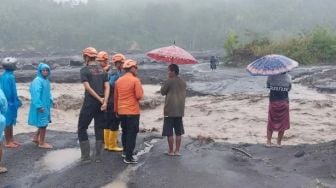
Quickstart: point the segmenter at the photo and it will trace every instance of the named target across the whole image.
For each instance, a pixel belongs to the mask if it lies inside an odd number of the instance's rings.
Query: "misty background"
[[[241,0],[168,0],[134,0],[130,1],[120,0],[93,0],[83,1],[77,0],[73,1],[51,0],[1,0],[0,11],[0,51],[27,49],[31,50],[65,52],[63,51],[78,51],[88,46],[93,46],[100,50],[119,51],[130,50],[143,51],[172,44],[175,40],[177,45],[190,50],[201,50],[222,49],[227,38],[230,33],[235,33],[239,38],[239,43],[248,43],[259,37],[267,37],[273,40],[281,40],[299,36],[303,33],[309,32],[318,26],[325,27],[334,30],[336,26],[336,16],[334,12],[336,8],[336,1],[332,0]]]

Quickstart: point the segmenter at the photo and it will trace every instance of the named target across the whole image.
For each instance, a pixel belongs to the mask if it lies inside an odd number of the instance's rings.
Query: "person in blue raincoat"
[[[16,83],[14,72],[16,68],[17,59],[12,57],[5,57],[2,62],[2,66],[5,70],[1,77],[0,82],[0,86],[7,100],[8,105],[8,109],[5,115],[6,121],[5,136],[5,140],[6,142],[4,146],[8,148],[15,148],[19,146],[21,144],[14,140],[13,131],[13,127],[16,123],[18,109],[22,104],[17,94]]]
[[[28,124],[39,128],[34,136],[32,141],[38,144],[38,147],[49,149],[53,146],[45,142],[46,129],[48,125],[51,121],[51,109],[53,106],[53,101],[51,93],[50,81],[47,79],[50,75],[50,68],[47,64],[39,63],[37,71],[37,75],[33,81],[31,82],[29,90],[31,95],[31,101],[28,120]]]
[[[6,126],[6,120],[4,114],[6,113],[8,105],[7,102],[6,98],[2,90],[0,88],[0,161],[1,163],[2,155],[2,148],[3,132]],[[0,163],[0,174],[3,173],[7,172],[7,169],[3,166]]]

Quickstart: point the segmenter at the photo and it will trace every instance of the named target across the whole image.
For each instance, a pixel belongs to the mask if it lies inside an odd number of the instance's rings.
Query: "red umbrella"
[[[189,53],[183,49],[177,46],[173,45],[171,46],[164,47],[156,49],[155,49],[147,53],[146,55],[151,58],[157,61],[161,61],[170,63],[179,64],[196,64],[197,62],[197,60]]]

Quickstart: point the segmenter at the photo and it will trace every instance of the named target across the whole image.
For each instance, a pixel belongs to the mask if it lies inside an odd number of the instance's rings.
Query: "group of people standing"
[[[138,69],[137,62],[131,59],[127,59],[123,54],[116,54],[112,56],[112,62],[117,70],[110,72],[109,56],[107,52],[103,51],[98,53],[95,48],[89,47],[83,50],[83,56],[85,65],[80,72],[80,77],[85,89],[85,96],[83,105],[80,111],[78,126],[78,137],[80,142],[81,158],[83,163],[87,163],[91,161],[90,152],[90,145],[87,130],[90,123],[94,118],[95,144],[95,149],[94,162],[101,162],[101,152],[104,144],[104,149],[111,151],[122,152],[123,161],[128,164],[133,164],[137,163],[137,158],[133,155],[136,142],[137,133],[139,132],[140,114],[140,101],[143,97],[144,93],[140,79],[138,77]],[[184,114],[184,110],[186,93],[186,83],[178,76],[179,72],[179,67],[175,64],[168,65],[168,78],[163,84],[161,88],[161,94],[166,96],[164,111],[164,122],[162,135],[167,137],[169,148],[167,155],[180,155],[181,136],[184,132],[182,118]],[[121,141],[122,147],[118,147],[118,135],[119,125],[122,129]],[[174,130],[176,137],[174,143]]]
[[[137,164],[137,158],[133,155],[140,121],[140,101],[144,95],[143,87],[139,78],[137,62],[131,59],[127,59],[124,55],[119,53],[112,56],[111,61],[116,70],[112,70],[108,53],[104,51],[98,52],[94,47],[88,47],[83,50],[84,67],[80,69],[80,78],[85,90],[84,101],[80,111],[78,122],[78,136],[80,147],[82,163],[88,163],[92,161],[101,162],[101,153],[103,149],[110,151],[122,152],[123,161],[128,164]],[[167,137],[168,147],[167,156],[180,156],[181,137],[184,133],[183,121],[186,93],[186,82],[179,77],[179,66],[171,63],[168,67],[168,79],[162,83],[160,93],[165,96],[165,103],[163,112],[164,118],[162,135]],[[31,96],[31,101],[28,120],[28,124],[38,128],[32,139],[40,148],[51,149],[53,146],[45,142],[46,129],[51,120],[51,108],[56,107],[51,92],[49,77],[51,71],[49,65],[40,62],[37,69],[37,75],[31,83],[29,89]],[[18,109],[22,104],[17,94],[14,71],[16,67],[17,59],[9,57],[1,61],[4,72],[0,79],[0,163],[2,155],[2,146],[13,148],[19,147],[20,143],[14,140],[13,133],[13,127],[16,123]],[[288,93],[291,88],[291,78],[287,72],[279,75],[269,76],[267,82],[267,86],[270,90],[270,99],[267,132],[267,147],[272,146],[271,140],[273,131],[278,131],[278,137],[276,146],[280,147],[285,130],[289,129],[289,106]],[[94,158],[90,156],[90,143],[87,130],[93,118],[94,120],[95,144]],[[119,125],[122,129],[121,141],[122,147],[118,146]],[[6,168],[0,165],[0,173],[7,172]],[[5,131],[5,143],[2,145],[3,133]]]
[[[77,130],[81,154],[81,162],[85,164],[92,161],[101,162],[101,153],[103,149],[110,151],[122,152],[123,161],[128,164],[134,164],[138,162],[134,154],[134,150],[136,143],[136,138],[139,131],[140,115],[140,101],[143,97],[144,93],[140,79],[138,77],[138,69],[137,62],[131,59],[127,59],[124,55],[119,53],[112,56],[111,60],[116,70],[112,70],[108,53],[104,51],[98,53],[96,49],[92,47],[84,48],[82,53],[85,66],[80,69],[80,79],[85,89],[84,100],[79,115]],[[184,132],[182,118],[184,114],[184,110],[186,93],[186,84],[179,76],[179,67],[175,64],[168,65],[168,79],[161,85],[161,94],[166,96],[164,111],[164,122],[162,135],[167,137],[169,149],[167,155],[176,156],[180,155],[181,136]],[[51,120],[51,108],[56,107],[52,96],[49,78],[51,70],[49,66],[44,63],[39,63],[37,70],[37,75],[31,83],[29,89],[31,96],[31,101],[28,120],[28,124],[38,128],[32,139],[40,148],[50,149],[54,147],[50,144],[45,142],[46,129]],[[2,65],[4,72],[0,80],[0,161],[1,163],[3,132],[5,132],[5,141],[4,146],[10,148],[15,148],[21,145],[13,139],[13,127],[16,123],[17,113],[19,108],[22,104],[17,94],[16,83],[14,72],[16,68],[17,59],[9,57],[3,60]],[[90,155],[90,143],[87,130],[92,120],[94,120],[95,144],[95,150],[93,158]],[[119,125],[122,129],[121,139],[122,147],[118,146]],[[8,172],[4,166],[0,166],[0,173]],[[176,137],[174,141],[174,131]]]
[[[2,65],[4,71],[0,79],[0,153],[0,163],[2,156],[2,146],[9,148],[16,148],[22,145],[13,138],[13,128],[16,124],[18,109],[23,105],[17,94],[16,82],[14,72],[16,68],[17,59],[12,57],[3,58]],[[38,147],[49,149],[53,146],[45,142],[46,129],[51,120],[51,115],[50,110],[54,104],[52,99],[50,83],[48,79],[50,72],[50,68],[47,64],[39,63],[37,70],[37,75],[31,83],[29,89],[31,97],[31,101],[28,119],[28,124],[37,127],[37,131],[32,140],[32,141],[36,143]],[[0,165],[0,173],[8,172],[5,167]],[[5,143],[2,145],[3,136],[3,132],[5,132]]]
[[[140,106],[139,102],[143,97],[144,94],[141,82],[137,76],[138,67],[136,61],[130,59],[126,59],[124,55],[120,54],[116,54],[111,58],[116,68],[115,72],[109,73],[110,67],[108,53],[103,51],[98,53],[95,48],[89,47],[83,50],[83,56],[85,65],[80,71],[80,78],[85,90],[85,95],[83,105],[80,111],[78,123],[78,135],[80,146],[82,163],[87,163],[91,161],[90,152],[90,145],[87,132],[90,123],[94,118],[95,144],[95,151],[94,162],[101,162],[101,154],[102,148],[112,151],[123,151],[124,162],[128,164],[137,163],[137,160],[133,157],[133,153],[135,146],[137,134],[139,130]],[[122,128],[122,148],[117,145],[119,124]]]

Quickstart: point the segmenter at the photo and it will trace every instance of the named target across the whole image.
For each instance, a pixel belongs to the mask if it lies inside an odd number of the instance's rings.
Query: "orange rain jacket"
[[[117,114],[122,115],[139,115],[140,113],[140,106],[139,102],[143,97],[144,92],[143,91],[142,85],[139,79],[132,74],[133,73],[128,72],[117,80],[116,83],[114,91],[114,109]]]

